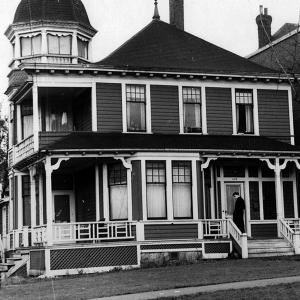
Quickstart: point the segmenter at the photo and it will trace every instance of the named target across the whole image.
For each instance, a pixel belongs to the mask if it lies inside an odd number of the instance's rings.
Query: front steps
[[[248,239],[248,256],[249,258],[260,257],[284,256],[293,255],[295,254],[293,249],[289,243],[283,239],[276,239]]]

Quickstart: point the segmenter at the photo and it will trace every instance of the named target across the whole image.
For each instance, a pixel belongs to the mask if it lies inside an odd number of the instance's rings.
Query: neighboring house
[[[28,267],[30,274],[58,275],[108,270],[117,267],[137,267],[148,261],[163,259],[182,259],[227,257],[234,245],[244,258],[259,252],[250,240],[248,253],[247,237],[265,239],[285,235],[292,245],[285,245],[288,254],[299,253],[290,228],[298,224],[299,210],[297,172],[300,149],[294,146],[291,86],[286,78],[279,78],[277,73],[205,41],[184,31],[183,1],[170,1],[171,25],[160,20],[156,1],[153,20],[126,43],[100,62],[92,63],[90,48],[95,31],[80,0],[30,0],[22,0],[16,11],[13,24],[9,26],[6,35],[14,48],[14,55],[9,76],[8,96],[11,104],[9,167],[10,172],[9,229],[2,233],[6,251],[28,253],[30,260]],[[237,190],[245,200],[247,235],[243,235],[232,222],[233,203],[232,194]],[[266,240],[262,244],[266,253],[271,242]]]
[[[278,76],[282,76],[287,77],[287,73],[292,75],[290,84],[293,85],[293,99],[295,134],[297,144],[300,144],[300,86],[299,82],[300,74],[300,43],[299,24],[286,23],[272,35],[272,18],[268,13],[268,9],[260,6],[260,14],[257,16],[256,21],[258,28],[258,50],[250,54],[247,58],[254,62],[266,67],[271,68],[279,72]]]

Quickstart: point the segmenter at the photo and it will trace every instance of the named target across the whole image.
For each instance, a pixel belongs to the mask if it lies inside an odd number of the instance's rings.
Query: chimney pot
[[[270,41],[272,36],[271,33],[271,28],[272,18],[269,14],[268,16],[268,10],[266,7],[263,12],[263,7],[261,4],[260,9],[260,14],[256,17],[256,21],[258,28],[258,34],[259,48],[261,48],[267,45]]]
[[[260,5],[259,8],[260,14],[263,14],[263,5]]]
[[[170,23],[171,25],[175,25],[178,29],[184,30],[184,0],[169,0],[170,18]]]
[[[264,15],[268,15],[268,8],[264,8]]]

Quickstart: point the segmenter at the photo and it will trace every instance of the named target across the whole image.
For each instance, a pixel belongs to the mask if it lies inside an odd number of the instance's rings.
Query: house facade
[[[156,1],[153,20],[126,43],[100,62],[91,62],[91,44],[96,31],[91,25],[84,7],[80,0],[45,1],[41,10],[39,0],[22,1],[17,8],[13,23],[5,32],[14,50],[7,93],[11,104],[9,166],[10,192],[7,229],[2,232],[3,248],[7,255],[24,254],[22,262],[30,274],[60,275],[109,270],[116,267],[137,267],[152,260],[216,258],[228,257],[234,246],[244,259],[250,255],[249,240],[284,237],[292,254],[299,251],[297,229],[299,216],[298,177],[300,149],[295,147],[292,94],[288,76],[281,77],[273,70],[256,64],[205,41],[184,31],[183,1],[170,1],[171,24],[161,22]],[[246,233],[241,233],[231,219],[234,207],[233,192],[239,192],[245,200],[246,210],[245,217]]]

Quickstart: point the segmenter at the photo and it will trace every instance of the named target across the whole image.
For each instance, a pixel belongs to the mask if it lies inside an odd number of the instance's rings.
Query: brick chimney
[[[170,16],[170,23],[171,25],[175,25],[178,29],[184,30],[184,0],[169,0]]]
[[[269,14],[268,16],[268,9],[262,7],[264,6],[260,5],[260,14],[256,17],[256,21],[258,28],[258,34],[259,48],[261,48],[269,44],[271,37],[271,28],[272,18]]]

